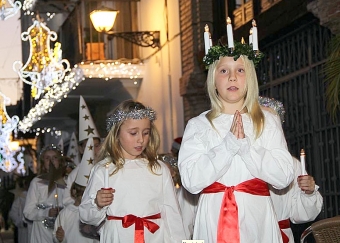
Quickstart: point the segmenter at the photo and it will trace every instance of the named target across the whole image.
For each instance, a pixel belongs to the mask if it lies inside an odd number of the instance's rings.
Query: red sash
[[[129,227],[133,224],[135,224],[135,231],[134,242],[137,243],[143,243],[145,242],[144,237],[144,226],[152,233],[156,232],[159,228],[159,226],[155,223],[149,220],[150,219],[157,219],[161,218],[161,214],[159,213],[157,214],[141,218],[131,214],[127,215],[123,217],[111,216],[107,216],[108,221],[109,220],[122,220],[122,225],[125,229]]]
[[[289,238],[288,237],[282,230],[283,229],[289,229],[290,227],[290,220],[288,219],[284,219],[286,220],[282,220],[278,222],[279,224],[279,228],[280,228],[283,241],[283,243],[287,243],[289,242]]]
[[[248,193],[253,195],[266,196],[270,196],[267,183],[257,178],[255,178],[241,183],[235,186],[228,187],[220,183],[216,182],[204,189],[203,189],[202,193],[213,193],[224,192],[224,196],[221,205],[220,216],[219,216],[217,236],[217,243],[239,243],[240,241],[239,227],[238,216],[238,209],[233,192],[235,191]]]

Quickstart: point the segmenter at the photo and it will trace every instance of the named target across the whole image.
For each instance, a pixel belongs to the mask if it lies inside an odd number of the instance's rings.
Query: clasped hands
[[[237,139],[241,139],[245,138],[245,134],[244,131],[242,118],[241,113],[237,110],[236,110],[230,130],[230,132],[232,132]]]

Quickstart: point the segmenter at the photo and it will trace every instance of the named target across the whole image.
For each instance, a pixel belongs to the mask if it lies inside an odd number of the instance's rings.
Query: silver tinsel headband
[[[114,113],[107,118],[106,123],[106,129],[108,133],[111,130],[112,126],[122,121],[124,121],[128,119],[143,119],[147,118],[151,121],[154,121],[156,118],[156,113],[152,108],[148,107],[144,108],[146,109],[135,109],[131,111],[127,112],[120,110],[115,111]]]
[[[282,102],[276,100],[272,98],[264,97],[259,96],[259,102],[261,106],[268,107],[272,109],[278,114],[283,124],[284,120],[285,110],[283,105]]]

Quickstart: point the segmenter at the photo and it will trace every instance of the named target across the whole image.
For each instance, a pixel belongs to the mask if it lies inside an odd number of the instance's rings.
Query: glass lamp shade
[[[106,8],[102,8],[104,9],[96,10],[92,11],[90,14],[90,18],[93,25],[95,29],[99,32],[108,32],[113,27],[116,17],[119,12],[120,11],[113,10]]]

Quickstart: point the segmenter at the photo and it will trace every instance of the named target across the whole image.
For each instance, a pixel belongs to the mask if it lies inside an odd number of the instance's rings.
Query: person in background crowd
[[[101,139],[89,110],[82,96],[80,96],[79,111],[79,140],[78,144],[79,144],[78,148],[81,160],[82,158],[86,144],[89,138],[93,138],[93,146],[95,157],[91,164],[97,162],[97,157],[100,150],[101,144]],[[67,181],[66,179],[67,188],[71,187],[75,179],[78,172],[78,166],[76,166],[68,176]],[[65,190],[64,201],[63,200],[64,205],[73,204],[74,200],[70,194],[70,189]]]
[[[309,175],[302,175],[302,170],[300,161],[293,156],[294,166],[295,178],[288,187],[280,190],[276,189],[272,186],[270,186],[270,193],[282,233],[283,243],[294,243],[294,238],[293,233],[290,227],[290,221],[297,224],[313,221],[318,216],[321,211],[323,203],[323,199],[318,190],[318,187],[315,183],[313,176]],[[282,103],[274,99],[266,97],[259,97],[259,101],[262,108],[267,110],[280,117],[281,122],[284,122],[284,117],[285,111]]]
[[[192,194],[187,191],[182,185],[178,168],[178,155],[183,137],[179,137],[174,139],[171,149],[171,155],[167,154],[159,156],[159,159],[165,163],[169,169],[175,185],[176,189],[176,193],[180,208],[184,226],[185,232],[188,237],[188,239],[192,239],[195,217],[199,196],[199,194]]]
[[[24,177],[20,177],[17,179],[18,181],[19,186],[22,190],[20,194],[18,196],[14,201],[9,212],[9,217],[17,228],[18,237],[17,238],[17,243],[29,243],[30,241],[32,226],[32,221],[25,219],[24,214],[23,216],[23,211],[25,204],[27,193],[30,183],[32,179],[29,175]]]
[[[59,179],[63,180],[64,166],[63,155],[59,148],[53,145],[50,145],[43,148],[39,157],[39,170],[38,172],[39,176],[35,177],[30,184],[27,194],[24,210],[24,216],[29,220],[33,221],[31,240],[32,243],[41,243],[52,242],[52,230],[54,226],[54,221],[63,205],[62,203],[64,187],[59,187],[55,181]]]
[[[85,148],[79,168],[76,178],[71,188],[71,194],[75,201],[74,204],[69,204],[63,209],[61,211],[56,220],[53,234],[54,238],[53,239],[55,243],[64,242],[62,243],[70,242],[93,243],[98,241],[91,238],[87,237],[83,235],[80,229],[79,211],[79,207],[85,188],[87,185],[88,178],[93,165],[87,162],[94,159],[93,138],[89,138]]]
[[[154,110],[138,102],[127,100],[118,105],[107,121],[107,128],[108,134],[102,146],[100,157],[101,161],[94,166],[91,172],[88,184],[84,193],[81,205],[79,206],[80,218],[86,224],[99,225],[105,218],[106,220],[100,231],[100,243],[113,242],[117,243],[136,242],[146,242],[150,243],[171,242],[176,243],[186,239],[179,207],[176,197],[172,180],[169,171],[165,165],[157,161],[156,157],[159,146],[159,135],[153,122],[156,118]]]
[[[283,242],[268,188],[268,183],[279,189],[287,187],[294,178],[293,163],[291,155],[288,151],[286,142],[279,119],[269,112],[261,110],[258,100],[258,85],[254,63],[258,61],[251,47],[240,43],[236,43],[232,53],[227,46],[212,46],[204,59],[205,64],[209,66],[207,81],[208,92],[211,104],[211,109],[190,120],[186,126],[179,155],[178,165],[183,186],[190,192],[194,194],[201,193],[199,200],[195,221],[193,239],[202,240],[209,242],[223,242],[230,238],[237,242],[278,243]]]

